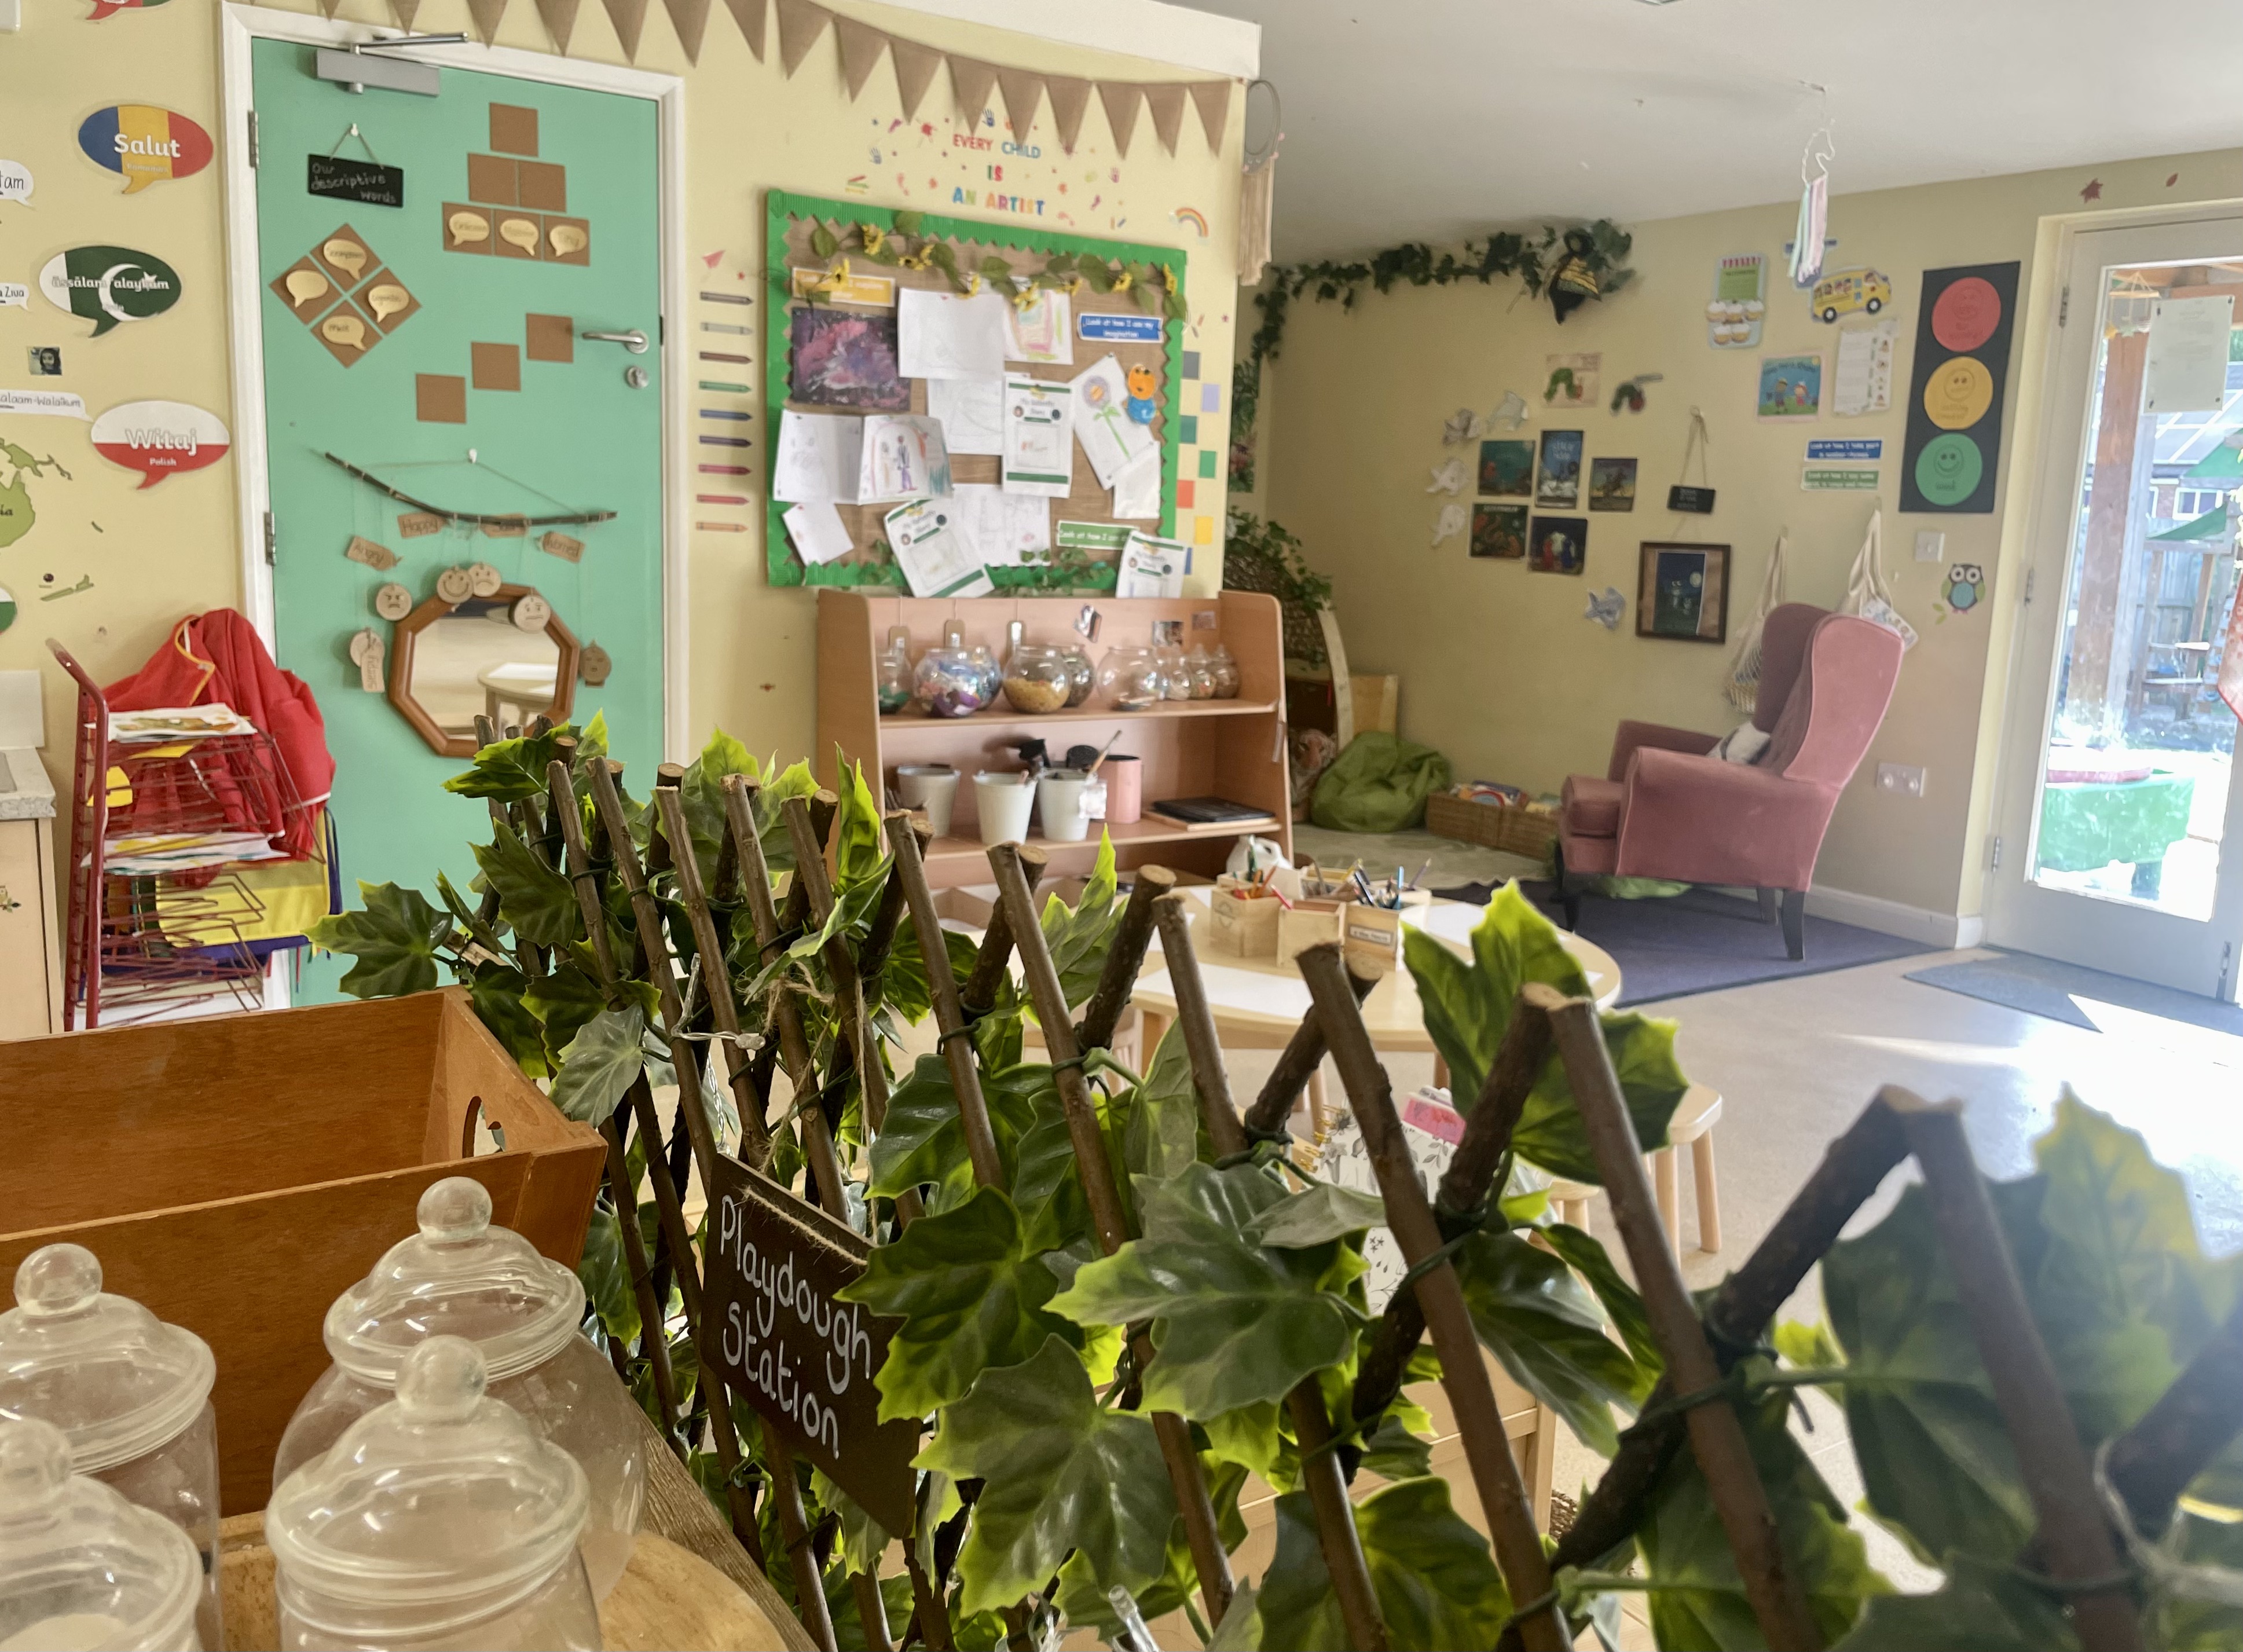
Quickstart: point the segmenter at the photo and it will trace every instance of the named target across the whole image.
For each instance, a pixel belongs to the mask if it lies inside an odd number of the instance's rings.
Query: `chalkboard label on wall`
[[[402,168],[344,158],[307,155],[307,191],[311,195],[342,199],[360,204],[401,208],[404,205],[405,172]]]
[[[1677,484],[1669,488],[1667,508],[1672,512],[1687,514],[1711,515],[1714,509],[1715,490],[1709,487]]]
[[[730,1157],[719,1156],[711,1220],[711,1239],[701,1354],[794,1450],[828,1475],[892,1534],[907,1534],[913,1522],[919,1426],[909,1420],[879,1423],[876,1374],[886,1358],[892,1321],[877,1320],[863,1305],[837,1302],[834,1292],[863,1276],[871,1247],[860,1237]]]

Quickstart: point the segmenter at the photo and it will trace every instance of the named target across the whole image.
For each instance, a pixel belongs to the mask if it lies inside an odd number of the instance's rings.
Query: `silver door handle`
[[[643,331],[635,329],[626,332],[587,330],[580,334],[578,337],[589,341],[609,341],[622,344],[630,354],[644,354],[649,347],[649,340]]]

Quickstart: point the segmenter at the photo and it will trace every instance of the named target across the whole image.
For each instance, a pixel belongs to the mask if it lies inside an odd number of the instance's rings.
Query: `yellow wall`
[[[30,281],[57,251],[106,241],[155,253],[179,271],[184,298],[171,313],[88,341],[89,327],[33,293],[29,309],[0,308],[0,386],[73,390],[93,413],[124,401],[159,398],[197,403],[234,426],[219,167],[132,195],[77,152],[74,134],[87,112],[114,102],[152,103],[185,114],[221,136],[216,0],[180,0],[89,23],[84,0],[36,0],[19,34],[0,36],[0,154],[31,168],[37,185],[30,204],[0,203],[0,280]],[[724,253],[713,280],[732,288],[763,267],[763,192],[775,187],[843,199],[860,175],[867,203],[991,217],[950,199],[953,185],[998,187],[978,175],[992,156],[952,157],[953,101],[946,77],[937,76],[901,148],[912,192],[896,185],[899,152],[886,130],[901,111],[886,60],[852,105],[830,31],[791,80],[781,72],[774,17],[765,62],[756,62],[724,5],[713,5],[698,67],[689,66],[662,5],[650,3],[637,67],[686,78],[688,268],[700,287],[703,254]],[[180,615],[241,601],[233,461],[137,493],[138,478],[92,452],[86,425],[56,418],[0,417],[0,437],[61,461],[72,475],[30,482],[41,518],[28,536],[0,555],[0,580],[24,606],[17,624],[0,637],[0,669],[46,669],[50,768],[66,772],[72,693],[42,644],[58,637],[104,682],[138,667]],[[1041,158],[1006,158],[1005,190],[1047,199],[1047,226],[1186,248],[1194,315],[1184,340],[1228,403],[1243,98],[1234,94],[1221,153],[1210,152],[1193,108],[1171,158],[1142,111],[1128,158],[1120,158],[1095,96],[1073,158],[1062,155],[1046,109],[1030,132]],[[813,731],[814,597],[766,585],[760,511],[701,508],[694,516],[746,521],[749,533],[694,533],[690,544],[691,671],[686,745],[723,725],[757,750],[806,754]],[[1047,73],[1187,81],[1211,76],[894,8],[864,4],[854,14],[926,44]],[[579,8],[569,56],[618,64],[625,61],[603,8],[589,0]],[[532,0],[513,0],[495,44],[538,52],[551,47]],[[473,30],[464,0],[426,0],[414,22],[422,31]],[[61,344],[64,377],[27,379],[24,346]],[[1222,518],[1219,476],[1179,519]],[[345,0],[344,19],[394,26],[386,5]],[[36,600],[48,573],[58,590],[91,575],[92,590],[44,604]],[[1199,557],[1195,583],[1209,590],[1219,581],[1219,553]],[[1210,225],[1206,239],[1175,214],[1196,207]],[[1219,452],[1225,439],[1218,414],[1203,444]],[[1181,474],[1196,473],[1196,448],[1180,452]]]
[[[1721,732],[1741,719],[1721,697],[1729,649],[1633,637],[1638,544],[1647,538],[1728,543],[1734,547],[1731,637],[1750,613],[1779,531],[1790,530],[1788,597],[1835,606],[1864,533],[1871,495],[1801,491],[1807,437],[1883,437],[1885,564],[1903,612],[1919,630],[1883,729],[1836,814],[1816,873],[1818,885],[1941,915],[1978,912],[1990,779],[2017,583],[2001,562],[2022,552],[2024,491],[2052,282],[2034,283],[2048,219],[2085,211],[2079,191],[2099,179],[2098,210],[2133,208],[2243,195],[2243,158],[2225,152],[1837,197],[1830,208],[1831,269],[1867,264],[1891,276],[1900,333],[1890,412],[1843,420],[1829,413],[1835,329],[1812,320],[1781,266],[1795,207],[1775,206],[1634,226],[1633,284],[1559,325],[1515,283],[1367,294],[1352,312],[1297,300],[1263,399],[1263,480],[1270,515],[1304,537],[1312,564],[1332,576],[1352,670],[1402,673],[1402,732],[1448,754],[1458,773],[1554,792],[1568,772],[1603,773],[1614,723],[1627,716]],[[1900,451],[1922,272],[2013,259],[2024,261],[1997,513],[1977,516],[1897,515]],[[1532,573],[1519,562],[1469,559],[1463,538],[1429,543],[1442,496],[1425,493],[1431,468],[1465,449],[1441,445],[1444,417],[1463,406],[1487,412],[1512,388],[1537,404],[1525,436],[1552,426],[1585,429],[1587,455],[1640,459],[1637,509],[1587,515],[1590,545],[1583,578]],[[1769,258],[1769,312],[1760,349],[1712,350],[1703,314],[1719,258],[1756,251]],[[1826,356],[1824,416],[1796,427],[1755,421],[1758,357],[1820,349]],[[1717,515],[1674,517],[1663,509],[1694,404],[1708,421]],[[1943,570],[1912,560],[1917,529],[1944,530],[1948,562],[1981,563],[1993,584],[1977,612],[1936,618]],[[1601,352],[1604,393],[1592,411],[1546,416],[1540,401],[1549,353]],[[1928,768],[1923,801],[1876,793],[1870,783],[1880,759]],[[1586,597],[1610,583],[1627,595],[1629,612],[1615,634],[1582,617]],[[1662,373],[1641,415],[1605,410],[1613,386],[1638,373]]]

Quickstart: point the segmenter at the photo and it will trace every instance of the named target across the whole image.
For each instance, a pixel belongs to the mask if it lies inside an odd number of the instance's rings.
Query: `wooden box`
[[[1395,970],[1401,963],[1402,941],[1405,914],[1411,908],[1430,905],[1429,891],[1408,891],[1404,893],[1404,907],[1391,908],[1355,901],[1346,904],[1342,918],[1343,944],[1346,960],[1358,975],[1383,976]]]
[[[589,1127],[563,1118],[483,1028],[461,989],[387,1000],[76,1033],[13,1043],[0,1065],[0,1109],[10,1120],[11,1149],[0,1163],[0,1279],[38,1247],[65,1240],[87,1246],[102,1262],[105,1287],[199,1334],[214,1349],[223,1507],[230,1514],[264,1507],[278,1440],[300,1399],[331,1362],[320,1333],[329,1304],[415,1227],[415,1205],[427,1187],[449,1175],[471,1175],[490,1190],[495,1222],[519,1231],[549,1258],[575,1265],[605,1166],[604,1142]],[[503,1133],[504,1150],[470,1158],[478,1116]]]
[[[1228,886],[1228,879],[1220,880],[1210,897],[1209,943],[1212,951],[1242,958],[1270,958],[1276,955],[1282,904],[1273,898],[1246,898]]]
[[[1348,902],[1336,900],[1304,899],[1281,911],[1277,924],[1276,957],[1279,963],[1288,963],[1310,947],[1343,939],[1342,918]]]

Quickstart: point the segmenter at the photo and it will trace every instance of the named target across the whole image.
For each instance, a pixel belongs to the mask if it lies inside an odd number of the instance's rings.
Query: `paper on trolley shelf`
[[[155,708],[111,713],[110,738],[114,743],[158,743],[218,736],[253,734],[259,732],[252,720],[221,703],[210,703],[190,707]]]
[[[912,501],[886,513],[884,521],[895,557],[915,597],[972,597],[989,594],[994,589],[975,551],[960,529],[953,500],[946,496]]]

